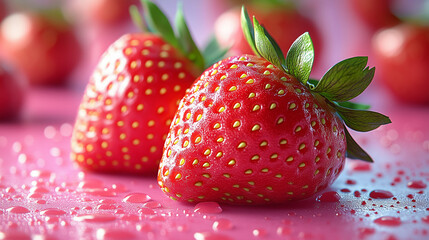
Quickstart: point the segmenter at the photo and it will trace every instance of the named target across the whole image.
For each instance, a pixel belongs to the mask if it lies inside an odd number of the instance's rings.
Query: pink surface
[[[429,168],[429,128],[425,123],[429,117],[428,108],[398,106],[380,102],[378,108],[391,117],[393,123],[366,135],[354,134],[374,158],[376,162],[372,165],[349,159],[343,172],[330,188],[308,200],[267,207],[246,207],[201,203],[197,205],[187,205],[176,202],[164,196],[153,177],[106,175],[83,172],[72,164],[69,158],[71,129],[81,93],[77,91],[54,89],[32,89],[29,95],[29,104],[23,121],[19,123],[0,123],[0,239],[27,239],[39,237],[43,239],[285,239],[427,239],[429,235],[429,196],[428,192]]]

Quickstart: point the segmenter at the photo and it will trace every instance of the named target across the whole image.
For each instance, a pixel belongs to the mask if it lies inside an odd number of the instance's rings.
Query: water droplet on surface
[[[267,231],[265,229],[257,228],[259,229],[254,229],[252,232],[253,236],[258,237],[265,237],[267,235]]]
[[[21,214],[22,214],[30,212],[30,210],[24,207],[20,206],[13,206],[15,207],[11,207],[6,210],[10,213]]]
[[[156,201],[150,201],[148,202],[143,204],[143,207],[150,208],[160,208],[162,207],[161,203],[160,203]]]
[[[385,199],[392,198],[393,196],[393,195],[390,191],[382,190],[374,190],[372,191],[371,191],[369,195],[371,198],[378,199]]]
[[[149,208],[142,208],[138,210],[138,213],[142,215],[154,215],[155,213],[155,211]]]
[[[323,193],[316,198],[316,201],[321,202],[340,202],[338,201],[342,198],[341,197],[337,192],[333,191],[329,191],[324,193]]]
[[[407,187],[414,189],[422,189],[427,187],[427,184],[422,181],[418,180],[420,181],[411,181],[407,183]]]
[[[361,162],[353,161],[351,165],[351,169],[355,171],[369,171],[371,170],[371,166],[370,164],[365,162]]]
[[[74,218],[75,221],[84,222],[101,223],[115,221],[116,219],[117,218],[113,215],[105,214],[82,214],[84,215],[79,215],[75,217]]]
[[[222,208],[220,206],[217,202],[201,202],[197,204],[196,205],[194,208],[194,212],[204,213],[209,214],[215,214],[220,213],[222,212]]]
[[[41,215],[50,216],[55,216],[62,215],[66,214],[66,212],[60,209],[52,208],[50,209],[46,209],[41,211],[40,213]]]
[[[232,222],[228,219],[219,219],[213,223],[212,227],[214,231],[220,231],[229,230],[233,229],[234,226]]]
[[[422,221],[425,223],[429,224],[429,216],[424,216],[426,217],[422,217]]]
[[[148,195],[144,193],[132,193],[123,198],[122,202],[133,203],[145,203],[151,200],[151,197]]]
[[[388,226],[398,226],[402,223],[400,218],[399,217],[385,216],[383,217],[381,217],[374,220],[374,223],[381,225]]]

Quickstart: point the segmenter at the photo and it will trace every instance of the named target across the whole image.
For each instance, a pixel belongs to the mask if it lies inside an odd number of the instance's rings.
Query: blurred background
[[[212,36],[216,37],[222,47],[230,47],[229,55],[249,53],[249,47],[243,41],[239,18],[239,10],[242,3],[263,24],[279,43],[285,53],[295,38],[306,31],[310,32],[315,48],[315,62],[312,77],[319,78],[336,62],[354,56],[369,56],[369,65],[377,68],[375,80],[366,94],[377,98],[375,105],[393,101],[408,106],[420,106],[429,104],[429,91],[426,84],[429,73],[429,50],[428,1],[422,0],[302,0],[298,1],[280,0],[259,1],[221,0],[182,0],[186,20],[198,45],[203,47]],[[106,48],[123,34],[138,31],[131,21],[128,11],[130,5],[135,4],[141,8],[139,0],[0,0],[0,118],[27,120],[29,115],[49,113],[56,108],[61,108],[58,98],[72,98],[67,104],[77,104],[96,64]],[[159,0],[155,1],[170,19],[174,19],[178,0]],[[71,97],[63,92],[72,93]]]

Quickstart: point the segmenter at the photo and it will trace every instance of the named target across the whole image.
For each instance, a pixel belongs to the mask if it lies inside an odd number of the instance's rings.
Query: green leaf
[[[374,76],[375,68],[370,69],[366,66],[368,61],[368,57],[354,57],[342,61],[333,66],[322,78],[312,91],[317,92],[332,101],[344,102],[354,98],[361,94],[368,86],[371,82]]]
[[[143,32],[147,32],[148,30],[142,17],[139,11],[137,6],[133,5],[129,8],[130,15],[133,22],[139,30]]]
[[[205,64],[204,63],[204,59],[201,53],[193,40],[188,27],[184,18],[183,12],[181,4],[180,4],[177,10],[175,22],[178,33],[179,38],[178,38],[180,45],[181,43],[182,48],[188,59],[192,61],[199,69],[204,69]]]
[[[334,104],[334,106],[337,112],[343,120],[346,125],[352,129],[358,131],[365,132],[373,130],[379,127],[379,126],[391,123],[391,120],[386,116],[382,114],[376,112],[364,110],[357,110],[344,107]]]
[[[168,19],[164,14],[155,4],[148,0],[141,0],[142,4],[144,7],[144,14],[149,30],[154,33],[161,35],[163,39],[169,43],[177,49],[184,52],[176,37],[173,29]]]
[[[373,162],[373,160],[369,154],[360,147],[358,143],[354,140],[346,128],[344,127],[346,139],[347,147],[346,156],[351,159],[357,159],[362,160],[368,162]]]
[[[228,51],[230,49],[226,48],[221,48],[218,43],[216,37],[212,35],[209,40],[202,53],[204,57],[205,61],[205,69],[217,62],[223,59],[223,58]]]
[[[310,73],[312,69],[314,58],[314,50],[312,41],[308,32],[306,32],[296,39],[290,48],[287,54],[286,59],[286,66],[290,74],[291,74],[295,77],[301,82],[305,85],[309,79]]]
[[[343,107],[357,110],[368,110],[370,107],[370,105],[363,104],[351,102],[337,102],[337,104]]]
[[[245,38],[255,54],[259,56],[261,56],[257,50],[255,42],[255,36],[252,22],[251,22],[250,18],[246,9],[243,4],[241,14],[241,24],[243,33]]]
[[[255,17],[253,19],[254,27],[255,41],[256,47],[261,56],[276,66],[280,69],[284,69],[283,65],[284,61],[284,58],[283,53],[278,49],[280,49],[273,39],[269,35],[265,28],[260,25]]]

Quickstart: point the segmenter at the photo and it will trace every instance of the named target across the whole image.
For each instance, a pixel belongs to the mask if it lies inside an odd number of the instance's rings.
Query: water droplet
[[[286,236],[290,235],[292,231],[290,227],[283,226],[279,226],[281,227],[278,227],[276,233],[278,234],[276,235],[282,236]]]
[[[231,240],[233,239],[225,235],[216,233],[208,232],[196,232],[194,235],[195,240]]]
[[[7,209],[8,212],[18,214],[22,214],[30,212],[29,209],[26,208],[21,206],[13,206],[15,207],[11,207]]]
[[[197,204],[196,205],[194,208],[194,212],[204,213],[209,214],[215,214],[220,213],[222,212],[222,208],[220,206],[217,202],[201,202]]]
[[[254,229],[252,232],[253,236],[258,237],[264,237],[268,234],[267,233],[265,229],[257,228],[259,229]]]
[[[97,205],[96,209],[99,210],[113,210],[118,208],[115,205],[111,204],[99,204],[101,205]]]
[[[372,198],[377,199],[385,199],[392,198],[393,196],[393,195],[390,191],[382,190],[372,190],[374,191],[370,192],[369,196]]]
[[[66,212],[60,209],[52,208],[50,209],[46,209],[41,211],[40,214],[42,215],[51,216],[55,216],[62,215],[66,214]]]
[[[233,229],[234,225],[233,224],[230,220],[226,219],[219,219],[213,223],[212,227],[214,231],[220,231],[229,230]]]
[[[37,193],[44,194],[49,192],[49,190],[43,187],[33,187],[30,189],[30,193]]]
[[[140,220],[139,217],[139,216],[132,214],[128,215],[125,215],[120,218],[121,220],[133,222],[138,222]]]
[[[132,193],[123,198],[122,202],[133,203],[145,203],[152,199],[151,198],[150,196],[144,193]]]
[[[351,165],[352,170],[357,171],[370,171],[371,169],[371,164],[364,162],[353,161]]]
[[[407,187],[415,189],[422,189],[427,187],[426,183],[423,183],[425,182],[418,180],[420,181],[412,181],[408,182]]]
[[[385,216],[383,217],[381,217],[374,220],[374,223],[381,225],[388,226],[397,226],[401,225],[401,219],[399,217]]]
[[[150,208],[160,208],[162,207],[161,203],[160,203],[156,201],[150,201],[148,202],[143,204],[143,207]]]
[[[155,211],[149,208],[143,208],[139,209],[138,213],[142,215],[154,215],[155,213]]]
[[[428,224],[429,224],[429,215],[422,218],[423,223],[424,222]]]
[[[113,215],[105,214],[82,214],[84,215],[79,215],[74,218],[75,221],[84,222],[88,222],[99,223],[115,221],[116,219],[117,218]]]
[[[329,191],[319,195],[316,199],[316,201],[323,202],[339,202],[339,201],[341,198],[339,194],[337,192],[333,191]]]

